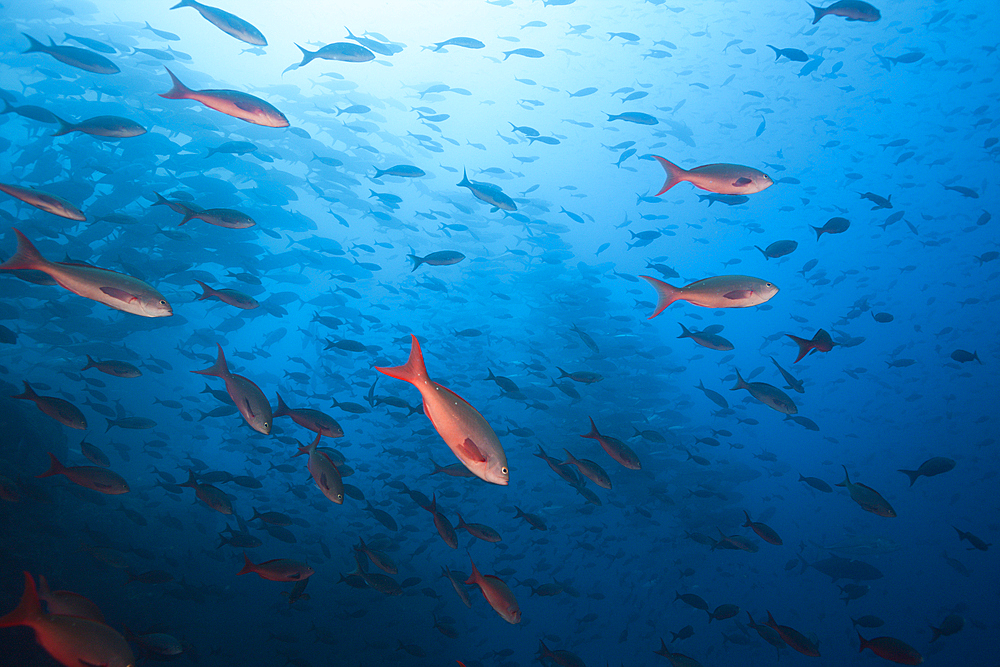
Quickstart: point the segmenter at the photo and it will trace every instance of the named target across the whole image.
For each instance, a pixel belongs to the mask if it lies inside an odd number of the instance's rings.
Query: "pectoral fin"
[[[725,299],[735,300],[739,300],[748,298],[752,295],[753,291],[751,290],[734,290],[723,295]]]
[[[752,183],[752,180],[746,177],[742,177],[734,181],[732,185],[738,187],[743,187],[748,185]]]
[[[462,458],[474,462],[485,462],[487,458],[480,448],[470,439],[466,438],[462,444],[458,448]]]
[[[100,291],[113,298],[128,303],[137,300],[136,296],[124,290],[108,286],[100,287]]]

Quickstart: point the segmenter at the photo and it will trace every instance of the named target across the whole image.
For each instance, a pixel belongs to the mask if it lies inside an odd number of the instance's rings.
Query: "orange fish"
[[[500,578],[490,575],[483,576],[469,558],[472,565],[472,573],[466,582],[467,585],[474,584],[478,586],[489,604],[506,622],[517,625],[521,619],[521,613],[517,602],[511,589]]]
[[[614,437],[600,434],[592,418],[590,418],[592,429],[588,434],[581,435],[580,437],[595,439],[610,456],[626,468],[637,470],[641,469],[641,464],[636,454],[628,445]]]
[[[424,411],[441,437],[460,461],[479,478],[494,484],[505,485],[509,484],[509,474],[505,452],[494,431],[478,411],[458,395],[429,378],[427,372],[419,343],[416,337],[411,334],[411,349],[407,364],[395,367],[375,367],[381,373],[413,384],[421,393]]]
[[[829,333],[820,328],[811,340],[807,340],[787,333],[786,336],[796,343],[799,349],[798,355],[793,363],[796,363],[803,358],[814,351],[825,352],[829,352],[833,347],[837,345],[832,339]]]
[[[38,476],[39,478],[60,475],[64,475],[72,482],[80,486],[94,490],[107,495],[119,495],[131,491],[126,480],[116,473],[103,467],[93,466],[85,466],[65,467],[50,451],[50,469]]]
[[[46,603],[49,614],[84,618],[105,624],[105,619],[103,614],[95,603],[83,596],[73,592],[63,590],[51,591],[45,576],[39,576],[39,598]]]
[[[287,118],[277,109],[263,100],[248,94],[231,90],[213,90],[209,89],[196,91],[185,86],[169,69],[165,67],[172,80],[173,86],[167,93],[159,94],[162,98],[173,99],[189,99],[199,102],[208,107],[247,122],[268,127],[280,128],[290,126]]]
[[[86,221],[86,216],[75,206],[66,200],[53,194],[42,191],[9,184],[0,183],[0,191],[18,199],[34,207],[57,216],[77,221]]]
[[[245,565],[237,575],[243,575],[249,573],[256,573],[262,578],[272,581],[285,582],[299,581],[314,575],[314,570],[306,564],[295,560],[287,559],[276,559],[256,564],[252,563],[244,552]]]
[[[135,658],[126,640],[117,631],[101,622],[86,618],[46,613],[42,611],[34,580],[28,572],[24,572],[25,586],[23,597],[15,609],[0,619],[0,627],[28,626],[34,631],[36,640],[56,661],[67,667],[80,667],[84,665],[99,665],[103,667],[135,667]]]
[[[779,290],[774,284],[761,279],[748,276],[736,275],[717,276],[703,279],[682,287],[678,288],[658,279],[643,275],[641,277],[651,284],[657,292],[658,303],[652,315],[647,319],[652,319],[676,301],[685,301],[697,306],[709,308],[740,308],[756,306],[766,302],[776,295]]]
[[[740,165],[722,163],[705,165],[686,170],[659,156],[652,155],[663,168],[667,176],[663,186],[656,196],[663,194],[679,183],[687,181],[701,189],[718,194],[737,195],[758,193],[773,185],[772,179],[766,174],[754,168]]]
[[[783,641],[792,648],[801,653],[807,656],[814,657],[820,657],[818,646],[807,637],[796,630],[787,626],[778,626],[768,610],[768,621],[766,625],[776,631]]]

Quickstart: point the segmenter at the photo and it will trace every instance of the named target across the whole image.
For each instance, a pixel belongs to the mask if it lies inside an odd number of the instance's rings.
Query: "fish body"
[[[260,31],[250,23],[226,11],[199,3],[195,0],[183,0],[169,9],[175,9],[185,7],[195,8],[204,18],[224,32],[239,40],[255,46],[267,46],[267,41]]]
[[[185,86],[169,69],[165,68],[170,76],[173,84],[169,91],[158,95],[167,99],[187,99],[196,101],[214,110],[250,123],[267,127],[281,128],[290,126],[287,118],[277,109],[265,101],[252,95],[232,90],[216,90],[210,89],[195,91]]]
[[[870,4],[861,0],[839,0],[826,7],[817,7],[807,2],[814,12],[814,18],[811,24],[815,24],[827,15],[840,16],[849,21],[876,22],[881,18],[880,11]]]
[[[25,389],[23,393],[10,397],[16,399],[33,401],[39,409],[45,414],[68,427],[80,430],[87,429],[87,420],[81,411],[71,403],[59,397],[38,395],[27,381],[23,381]]]
[[[421,169],[412,165],[396,165],[385,169],[377,169],[373,178],[379,178],[384,175],[394,176],[408,178],[418,178],[427,174]]]
[[[764,523],[751,521],[749,513],[745,509],[746,522],[742,527],[749,527],[763,540],[771,544],[779,546],[783,544],[783,542],[779,535],[771,528]]]
[[[878,492],[863,484],[856,484],[851,482],[845,466],[843,466],[845,473],[845,480],[836,486],[848,488],[851,499],[857,503],[864,509],[879,516],[890,518],[898,516],[892,507]]]
[[[654,318],[675,301],[685,301],[697,306],[709,308],[739,308],[757,306],[770,300],[780,290],[774,284],[761,279],[748,276],[736,275],[717,276],[700,280],[683,287],[678,288],[658,279],[643,275],[641,277],[651,284],[657,292],[658,303],[653,313],[648,319]]]
[[[243,575],[249,573],[254,573],[264,579],[280,582],[296,582],[308,578],[314,574],[313,568],[302,562],[289,559],[276,559],[255,564],[244,553],[245,565],[236,575]]]
[[[482,575],[471,560],[472,568],[472,573],[464,584],[469,585],[478,585],[484,597],[493,609],[507,622],[513,624],[518,624],[521,619],[521,612],[513,593],[506,583],[497,577],[490,575]]]
[[[189,477],[187,481],[177,485],[186,488],[191,488],[195,491],[197,499],[200,500],[209,507],[225,515],[232,515],[234,512],[231,502],[227,494],[211,484],[206,484],[198,483],[193,472],[189,470]]]
[[[859,643],[859,652],[863,652],[866,648],[871,650],[878,656],[895,663],[906,665],[918,665],[923,663],[924,659],[918,651],[901,640],[890,637],[879,637],[867,640],[858,633]]]
[[[28,572],[24,572],[25,587],[21,601],[15,609],[0,618],[0,627],[26,626],[32,629],[38,644],[58,662],[68,667],[79,667],[83,665],[99,665],[103,667],[134,667],[135,657],[126,640],[115,630],[101,622],[88,618],[47,613],[42,610],[34,580]]]
[[[214,365],[206,370],[190,372],[198,374],[216,377],[223,379],[230,397],[245,420],[253,429],[266,435],[270,433],[272,422],[272,411],[269,403],[257,385],[245,377],[230,372],[221,345],[217,343],[218,353],[217,359]]]
[[[773,180],[766,174],[749,166],[722,163],[705,165],[686,170],[659,156],[651,156],[658,161],[666,173],[667,177],[662,188],[655,196],[660,196],[679,183],[687,181],[701,189],[718,194],[743,195],[758,193],[773,185]]]
[[[344,487],[341,474],[336,466],[327,454],[316,448],[322,436],[318,432],[316,437],[310,445],[299,449],[299,454],[308,454],[307,467],[314,481],[325,497],[337,504],[343,504],[344,496]]]
[[[790,334],[785,335],[798,345],[799,350],[798,355],[793,363],[796,363],[809,354],[816,351],[821,352],[829,352],[836,344],[832,339],[828,332],[823,329],[819,329],[812,339],[807,340]]]
[[[460,262],[467,257],[458,251],[437,251],[422,257],[415,255],[406,255],[414,264],[411,272],[416,270],[422,264],[427,264],[433,266],[439,266],[452,265]]]
[[[136,122],[126,118],[115,116],[98,116],[75,123],[70,123],[56,116],[56,118],[60,125],[60,129],[53,133],[52,136],[61,136],[73,132],[78,132],[105,139],[116,139],[136,137],[144,134],[148,131]]]
[[[494,431],[479,412],[458,395],[428,378],[420,346],[416,337],[411,335],[411,349],[407,364],[395,367],[375,367],[381,373],[413,384],[422,395],[424,411],[441,437],[459,460],[474,474],[485,481],[500,485],[507,485],[509,480],[506,455]]]
[[[604,435],[599,433],[592,418],[590,418],[591,430],[588,434],[580,435],[582,437],[596,440],[609,455],[623,466],[630,469],[637,470],[641,469],[641,464],[638,457],[632,449],[622,441],[612,436]]]
[[[215,289],[196,279],[195,281],[202,287],[203,292],[198,298],[199,301],[213,298],[233,306],[246,310],[251,310],[257,308],[260,304],[252,297],[244,293],[234,289]]]
[[[731,390],[745,389],[756,399],[775,410],[787,415],[797,414],[797,407],[788,395],[773,385],[761,382],[746,382],[736,369],[737,383]]]
[[[80,209],[61,197],[39,190],[8,184],[0,183],[0,191],[1,191],[34,207],[52,214],[75,221],[86,221],[86,217]]]
[[[503,192],[501,188],[492,184],[474,181],[470,181],[467,177],[467,173],[463,170],[463,180],[457,185],[460,187],[466,187],[478,199],[498,209],[508,211],[516,211],[517,207],[514,201]]]
[[[50,453],[50,468],[38,476],[39,478],[60,475],[64,475],[72,482],[78,485],[106,495],[119,495],[130,492],[130,488],[126,480],[116,473],[108,469],[97,466],[82,466],[66,467],[58,460],[54,454]]]
[[[911,487],[920,476],[930,477],[941,474],[952,470],[956,464],[955,460],[945,457],[935,457],[926,461],[916,470],[898,470],[907,475],[910,480]]]
[[[324,46],[316,51],[311,52],[296,44],[304,56],[298,67],[304,66],[315,59],[349,62],[365,62],[374,60],[375,56],[369,49],[363,46],[346,42],[336,42]]]
[[[845,218],[839,217],[832,217],[821,227],[810,226],[816,233],[818,241],[823,234],[839,234],[845,232],[850,226],[850,221]]]
[[[767,625],[778,633],[782,640],[793,649],[809,657],[821,657],[817,646],[814,642],[798,631],[788,626],[778,626],[768,610],[768,620]]]
[[[619,120],[641,125],[653,126],[658,124],[659,120],[652,115],[640,112],[627,112],[619,114],[608,114],[608,122]]]
[[[95,361],[87,354],[87,363],[80,371],[94,368],[106,374],[122,378],[133,378],[140,377],[142,374],[138,368],[132,364],[127,362],[114,360],[102,361]]]
[[[279,395],[277,395],[278,405],[271,416],[275,417],[290,416],[295,423],[316,433],[327,437],[334,438],[342,437],[344,433],[338,422],[321,411],[305,408],[292,409],[287,406]]]
[[[107,58],[89,50],[71,46],[57,45],[50,39],[50,44],[47,46],[25,33],[21,33],[29,40],[30,47],[22,53],[42,52],[68,65],[97,74],[114,74],[120,72],[120,68]]]
[[[734,345],[728,340],[717,334],[711,334],[703,332],[692,332],[685,327],[683,323],[679,323],[682,328],[682,333],[677,338],[689,338],[699,345],[708,349],[720,351],[729,351],[734,349]]]
[[[467,37],[455,37],[439,43],[435,43],[435,47],[432,51],[439,51],[443,48],[449,46],[456,46],[471,49],[480,49],[485,47],[484,43],[476,39]]]
[[[792,240],[775,241],[769,245],[765,249],[755,246],[764,256],[766,260],[773,258],[779,258],[789,254],[797,249],[798,243]]]

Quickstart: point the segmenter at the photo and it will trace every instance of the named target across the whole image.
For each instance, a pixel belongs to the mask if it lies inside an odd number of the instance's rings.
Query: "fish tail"
[[[53,115],[60,126],[58,130],[50,135],[54,137],[57,136],[61,136],[69,133],[73,131],[73,124],[68,122],[65,120],[54,114]]]
[[[173,73],[170,69],[165,67],[166,71],[170,75],[172,82],[172,88],[166,93],[159,94],[159,96],[168,99],[187,99],[192,90],[185,86]]]
[[[41,617],[42,613],[40,602],[33,578],[26,570],[24,573],[25,585],[24,593],[17,607],[12,611],[0,618],[0,627],[10,627],[26,625],[30,626]]]
[[[767,45],[769,49],[770,48],[775,51],[776,56],[775,61],[776,61],[780,58],[781,54],[780,49],[777,48],[771,45]]]
[[[770,259],[770,258],[764,250],[758,246],[753,246],[760,251],[765,258],[766,261]]]
[[[685,180],[687,172],[683,169],[669,161],[659,156],[653,155],[652,157],[658,161],[666,173],[667,177],[660,191],[654,196],[659,196],[666,192],[679,183]]]
[[[746,523],[742,525],[744,526],[742,527],[750,527],[752,526],[752,522],[748,513],[745,509],[744,513],[746,517]]]
[[[816,233],[817,237],[817,241],[820,239],[824,232],[825,231],[821,228],[813,226],[809,225]]]
[[[109,418],[105,418],[107,422],[106,433],[110,431],[110,429],[116,425],[116,421]]]
[[[199,371],[190,371],[197,374],[206,375],[224,378],[230,374],[223,350],[220,344],[217,344],[218,350],[218,356],[216,362],[210,368]]]
[[[47,471],[37,476],[39,478],[54,476],[65,473],[66,469],[53,453],[49,452],[50,460],[50,466]]]
[[[471,187],[471,183],[467,177],[467,172],[463,167],[463,178],[461,182],[456,186],[461,187]]]
[[[591,431],[587,434],[580,436],[583,437],[593,439],[599,439],[601,436],[592,418],[590,418],[591,427]]]
[[[687,329],[683,323],[679,323],[682,328],[682,333],[678,338],[692,337],[691,336],[691,332]]]
[[[859,647],[859,653],[864,651],[865,648],[871,648],[870,642],[860,635],[860,632],[857,632],[860,644]]]
[[[253,572],[254,565],[244,551],[244,565],[242,569],[237,573],[237,576],[242,575]]]
[[[681,294],[680,289],[674,287],[663,281],[648,276],[642,275],[640,277],[646,280],[656,290],[658,298],[658,302],[653,314],[647,319],[653,319],[669,306],[680,298]]]
[[[297,44],[294,44],[299,48],[303,55],[303,59],[299,65],[299,67],[303,66],[308,63],[316,57],[315,52],[311,52],[305,49]]]
[[[405,381],[415,385],[421,379],[427,379],[427,374],[421,349],[417,337],[411,334],[411,348],[408,360],[405,365],[393,367],[376,367],[376,370],[391,377]]]
[[[465,582],[466,585],[471,585],[476,584],[477,586],[482,579],[482,576],[477,569],[470,556],[470,563],[472,568],[472,572],[468,578]]]
[[[808,354],[812,349],[812,341],[801,338],[787,333],[786,336],[796,343],[799,349],[798,355],[793,363],[796,363]]]
[[[415,271],[423,262],[423,258],[419,257],[415,255],[407,255],[407,257],[413,261],[413,268],[411,269],[411,273]]]
[[[85,355],[87,359],[87,363],[81,370],[81,371],[86,370],[92,368],[96,366],[96,364],[92,358],[88,355]]]
[[[191,0],[182,0],[169,9],[174,9],[184,7],[192,6],[196,6],[196,3]]]
[[[195,281],[201,286],[203,290],[202,294],[198,296],[198,300],[205,300],[210,298],[216,295],[216,291],[210,287],[206,284],[199,280],[195,279]]]
[[[750,389],[746,382],[739,373],[738,369],[734,369],[737,375],[737,381],[736,385],[731,390],[733,391],[743,389]]]
[[[918,479],[920,475],[919,471],[916,471],[900,469],[897,471],[903,473],[909,477],[910,481],[911,488],[917,479]]]
[[[28,49],[21,53],[40,52],[45,52],[46,48],[43,44],[32,37],[26,33],[22,33],[29,41],[30,45]]]
[[[846,467],[842,465],[845,473],[845,480],[842,482],[835,485],[841,487],[847,487],[851,484],[848,473]]]
[[[10,397],[16,399],[29,400],[35,400],[38,396],[31,387],[28,381],[23,381],[26,390],[23,393],[16,395]]]
[[[817,7],[807,2],[814,12],[814,18],[812,24],[814,25],[822,18],[826,15],[824,8]]]
[[[5,99],[3,100],[4,106],[3,111],[0,111],[0,115],[6,114],[10,113],[14,111],[14,107]]]
[[[17,237],[17,249],[14,255],[4,263],[0,264],[0,270],[9,270],[32,269],[45,271],[45,267],[49,266],[49,262],[43,258],[32,243],[17,228],[12,228]]]
[[[290,413],[288,406],[284,402],[279,394],[276,393],[278,403],[276,409],[272,412],[272,417],[288,416]]]

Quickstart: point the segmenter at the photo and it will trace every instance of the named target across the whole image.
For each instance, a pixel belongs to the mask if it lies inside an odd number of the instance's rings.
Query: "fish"
[[[906,474],[910,481],[911,488],[920,476],[932,477],[952,470],[956,465],[956,461],[946,457],[934,457],[921,464],[917,470],[909,470],[901,469],[897,471]]]
[[[431,50],[437,52],[448,46],[456,46],[469,49],[480,49],[485,47],[484,43],[477,39],[466,37],[455,37],[442,42],[436,43],[434,44],[435,48]]]
[[[699,345],[708,349],[720,351],[730,351],[734,349],[734,345],[727,339],[717,334],[712,334],[704,332],[692,332],[686,328],[683,323],[679,323],[682,329],[682,333],[677,338],[689,338]]]
[[[736,384],[731,391],[745,389],[756,399],[775,410],[787,415],[797,414],[797,407],[788,395],[773,385],[761,382],[746,382],[740,374],[738,369],[735,369],[737,380]]]
[[[924,658],[918,651],[901,640],[889,637],[878,637],[870,640],[866,639],[858,632],[859,644],[859,652],[863,652],[867,648],[880,657],[898,664],[911,665],[918,665],[924,663]]]
[[[855,484],[851,482],[847,471],[846,466],[842,466],[845,472],[845,480],[837,485],[839,487],[847,487],[850,497],[865,510],[882,517],[893,518],[897,516],[896,512],[892,507],[878,492],[863,484]]]
[[[464,169],[463,172],[463,179],[457,186],[468,188],[475,197],[494,207],[494,210],[516,211],[517,207],[514,201],[503,192],[501,188],[492,184],[469,180]]]
[[[244,293],[234,289],[215,289],[209,286],[205,283],[197,279],[194,281],[201,286],[203,291],[201,295],[198,296],[198,300],[215,299],[244,310],[250,310],[258,308],[261,305],[254,298]]]
[[[337,421],[318,410],[307,408],[289,408],[283,401],[281,396],[277,393],[277,407],[273,410],[272,418],[288,416],[297,424],[318,434],[333,438],[343,437],[343,430]]]
[[[85,37],[72,35],[68,33],[64,33],[64,37],[63,41],[72,40],[94,51],[109,54],[116,54],[116,49],[107,44],[97,40]]]
[[[968,541],[972,546],[970,549],[974,548],[983,551],[987,551],[990,545],[983,540],[970,532],[965,532],[953,526],[953,528],[958,534],[959,541]]]
[[[739,275],[726,275],[702,279],[683,287],[677,288],[663,281],[645,275],[641,275],[657,292],[658,302],[654,312],[646,319],[652,319],[676,301],[685,301],[697,306],[709,308],[740,308],[756,306],[769,301],[780,289],[772,283],[755,277]]]
[[[484,597],[497,614],[510,624],[518,624],[521,620],[521,611],[513,593],[504,581],[493,575],[482,575],[478,570],[470,557],[472,572],[464,584],[478,586]]]
[[[807,62],[809,58],[807,54],[800,49],[792,48],[786,48],[780,49],[768,44],[767,46],[773,50],[776,54],[775,61],[779,60],[783,56],[791,61],[798,62]]]
[[[817,241],[821,238],[823,234],[839,234],[845,232],[850,226],[850,221],[845,218],[839,217],[832,217],[821,227],[810,226],[816,233],[817,237]]]
[[[819,329],[812,339],[807,340],[790,334],[786,334],[787,337],[797,344],[799,349],[797,357],[793,363],[796,363],[809,354],[813,352],[828,352],[834,348],[837,344],[832,339],[829,333],[823,329]]]
[[[705,165],[685,170],[662,157],[654,155],[652,157],[662,166],[667,176],[663,186],[655,196],[660,196],[681,182],[689,182],[701,189],[717,194],[742,195],[759,193],[773,185],[772,179],[765,173],[753,168],[741,165],[721,163]]]
[[[39,409],[45,414],[68,427],[84,431],[87,427],[87,421],[84,415],[78,408],[68,401],[59,397],[38,395],[27,381],[23,381],[24,387],[24,392],[10,397],[16,399],[33,401]]]
[[[193,470],[188,469],[189,477],[186,482],[178,484],[179,487],[188,488],[192,488],[196,494],[196,498],[204,503],[210,508],[215,510],[225,515],[231,515],[235,513],[231,502],[227,494],[211,484],[198,482]]]
[[[224,380],[228,394],[246,422],[255,430],[265,435],[270,434],[272,423],[272,411],[270,405],[258,386],[244,376],[234,374],[230,372],[221,344],[217,343],[218,353],[217,360],[210,368],[199,371],[189,371],[197,374],[218,377]]]
[[[135,667],[135,657],[126,639],[115,630],[102,622],[88,618],[43,612],[33,576],[24,571],[24,591],[20,602],[16,608],[0,618],[0,628],[22,626],[32,628],[37,643],[58,662],[66,666],[97,665],[104,667]]]
[[[75,123],[71,123],[57,116],[56,119],[61,127],[51,136],[61,136],[74,132],[78,132],[105,139],[118,139],[136,137],[144,134],[148,131],[136,122],[126,118],[108,115],[94,117]]]
[[[433,266],[443,266],[456,264],[467,258],[464,254],[457,251],[437,251],[422,257],[410,254],[406,256],[414,263],[411,272],[415,271],[421,264],[427,264]]]
[[[607,435],[603,435],[598,431],[593,419],[590,417],[591,429],[589,433],[581,435],[582,437],[596,440],[607,453],[615,460],[623,466],[629,469],[636,470],[641,470],[641,465],[640,460],[636,454],[630,447],[620,440],[612,436]]]
[[[316,437],[308,446],[300,447],[296,456],[304,454],[308,455],[307,468],[314,481],[325,497],[338,505],[343,504],[344,496],[344,486],[341,474],[336,465],[326,453],[316,449],[323,434],[317,433]]]
[[[255,46],[267,46],[267,41],[261,32],[254,26],[248,22],[226,11],[199,3],[195,0],[180,0],[182,1],[170,8],[171,10],[184,7],[191,7],[196,9],[204,18],[224,32],[239,40]]]
[[[146,317],[165,317],[173,314],[171,306],[157,290],[143,281],[128,275],[83,264],[57,263],[46,260],[19,230],[12,228],[18,239],[17,252],[0,266],[0,270],[36,270],[47,274],[60,286],[76,294],[122,311]]]
[[[767,625],[777,632],[783,641],[792,648],[805,655],[811,657],[820,657],[820,653],[817,644],[796,630],[788,626],[778,626],[768,610],[768,620]]]
[[[418,178],[427,174],[421,169],[412,165],[401,164],[390,167],[386,169],[380,169],[376,168],[376,172],[373,178],[377,179],[384,175],[394,176],[408,178]]]
[[[116,360],[96,361],[89,356],[91,355],[85,355],[87,359],[87,364],[80,370],[82,371],[94,368],[106,374],[122,378],[134,378],[139,377],[143,374],[137,367],[130,363]]]
[[[57,216],[76,221],[87,221],[86,216],[79,208],[59,196],[40,190],[9,184],[0,183],[0,191],[39,209]]]
[[[59,475],[63,475],[72,482],[82,487],[90,489],[106,495],[121,495],[129,492],[130,488],[128,482],[118,474],[106,468],[98,466],[79,466],[67,467],[62,464],[55,455],[49,452],[50,466],[48,470],[36,477],[42,478]]]
[[[22,33],[29,41],[30,47],[22,53],[40,52],[49,55],[57,60],[73,67],[97,74],[109,75],[119,73],[121,69],[107,58],[87,49],[63,45],[58,45],[50,38],[50,44],[46,46],[29,35]]]
[[[233,90],[219,89],[192,90],[184,85],[169,68],[165,68],[171,79],[173,86],[168,92],[159,94],[159,96],[168,99],[184,99],[193,100],[222,113],[250,123],[267,127],[278,128],[288,127],[289,123],[286,117],[275,107],[263,100],[252,95]]]
[[[494,431],[479,412],[458,395],[432,380],[428,376],[419,342],[411,333],[411,350],[406,364],[394,367],[376,367],[376,370],[388,376],[411,383],[420,391],[423,401],[424,412],[431,421],[435,429],[458,459],[479,478],[494,484],[505,485],[509,484],[509,473],[505,452]]]
[[[764,523],[751,521],[749,513],[744,509],[746,520],[742,527],[749,527],[763,540],[771,544],[779,546],[783,544],[783,542],[779,535],[771,528]]]
[[[254,573],[264,579],[279,582],[296,582],[310,577],[315,573],[314,569],[303,562],[290,559],[276,559],[254,564],[244,552],[244,567],[236,574],[238,576],[250,573]]]
[[[608,116],[608,122],[612,122],[617,120],[621,120],[635,124],[651,126],[659,124],[659,120],[654,116],[640,112],[626,112],[619,114],[604,114]]]
[[[861,0],[839,0],[826,7],[817,7],[807,2],[814,12],[813,26],[823,18],[828,15],[844,17],[848,21],[874,22],[880,20],[881,16],[880,11],[870,4]]]
[[[765,250],[757,246],[753,246],[762,253],[766,260],[773,258],[779,258],[794,252],[798,245],[797,241],[789,240],[772,242]]]
[[[544,57],[544,53],[538,50],[530,48],[519,48],[511,51],[503,52],[505,57],[502,59],[505,61],[512,55],[518,55],[523,57],[535,59]]]
[[[190,207],[180,202],[168,200],[156,192],[157,200],[153,205],[165,205],[175,212],[183,214],[183,218],[178,225],[183,225],[195,218],[216,226],[231,229],[244,229],[255,226],[256,222],[248,215],[238,210],[225,208],[214,208],[206,209]],[[206,298],[213,296],[213,294],[209,294]]]

